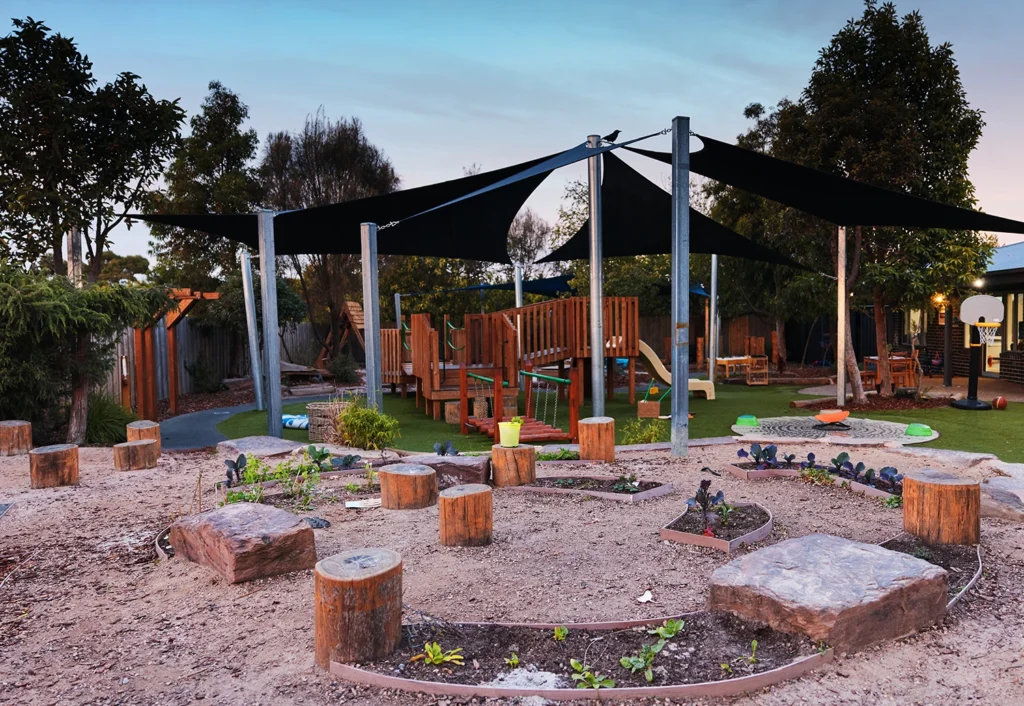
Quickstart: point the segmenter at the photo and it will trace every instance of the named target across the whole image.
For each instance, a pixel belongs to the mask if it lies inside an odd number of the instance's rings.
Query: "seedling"
[[[356,483],[349,483],[344,486],[346,491],[353,494],[357,493],[361,490],[361,486]]]
[[[777,447],[773,444],[767,446],[762,448],[759,444],[753,443],[748,451],[744,449],[738,450],[737,456],[741,458],[751,458],[757,465],[758,469],[777,466]]]
[[[226,478],[226,487],[232,487],[232,483],[241,484],[242,478],[242,474],[245,469],[247,462],[245,454],[240,454],[236,460],[224,460],[227,467]]]
[[[517,425],[522,425],[523,421],[522,417],[517,416],[513,416],[509,421],[510,424]]]
[[[883,500],[883,505],[888,508],[893,509],[897,509],[903,507],[903,497],[896,495],[891,495]]]
[[[722,525],[728,525],[731,514],[735,511],[735,506],[723,502],[715,508],[720,517]]]
[[[732,667],[727,663],[721,663],[720,666],[721,670],[730,677],[733,673]]]
[[[634,473],[629,475],[621,475],[612,486],[612,489],[617,492],[622,492],[632,494],[640,492],[639,486],[640,482]]]
[[[758,641],[756,639],[751,641],[751,654],[748,656],[743,656],[749,664],[756,664],[758,661],[756,657],[756,653],[758,645]]]
[[[882,468],[879,472],[879,480],[888,485],[891,493],[898,495],[902,495],[902,483],[904,476],[898,473],[896,468],[890,466]]]
[[[653,682],[653,661],[666,643],[664,639],[662,639],[652,645],[644,644],[641,648],[640,654],[636,656],[623,656],[620,660],[620,665],[634,674],[639,671],[642,671],[647,682]]]
[[[514,652],[512,652],[510,657],[504,659],[505,663],[514,669],[518,667],[519,663],[518,655]]]
[[[335,457],[331,459],[331,464],[332,468],[339,470],[352,469],[361,460],[361,456],[357,455],[350,455],[352,454],[339,457]]]
[[[323,447],[316,447],[311,444],[304,450],[311,463],[319,470],[324,471],[330,471],[333,466],[330,460],[330,452]]]
[[[554,628],[553,635],[554,640],[560,642],[564,642],[568,634],[568,629],[564,626],[559,626]]]
[[[812,466],[806,468],[801,472],[804,479],[816,485],[832,485],[832,475],[828,469],[821,467]]]
[[[700,486],[696,492],[694,497],[687,500],[686,503],[689,508],[700,507],[705,524],[704,535],[713,536],[713,531],[711,525],[712,513],[718,505],[724,504],[724,492],[720,490],[715,495],[711,495],[709,491],[712,482],[709,478],[701,481]]]
[[[579,460],[579,453],[568,449],[562,448],[555,452],[538,454],[536,458],[537,461],[564,460]]]
[[[664,621],[662,626],[647,630],[649,635],[657,635],[663,639],[671,639],[681,632],[685,625],[684,621],[680,620],[674,620],[670,619]]]
[[[802,469],[809,469],[816,468],[816,457],[814,453],[808,453],[807,459],[800,464]]]
[[[426,664],[438,665],[446,663],[461,666],[464,664],[464,657],[461,653],[463,648],[456,648],[444,652],[438,642],[429,643],[424,644],[424,652],[411,657],[410,662],[421,660]]]
[[[571,659],[570,664],[574,671],[572,678],[576,683],[576,688],[583,689],[591,688],[595,690],[602,688],[611,688],[615,686],[615,681],[608,677],[592,671],[590,667],[581,663],[575,659]]]
[[[433,447],[437,456],[459,456],[459,450],[453,446],[452,441],[449,440],[444,442],[436,442]]]
[[[834,474],[840,474],[843,469],[844,464],[848,463],[850,458],[848,453],[843,452],[831,460],[833,468],[829,470]]]
[[[573,487],[576,483],[576,479],[570,478],[562,478],[554,481],[553,483],[556,487],[565,488]]]

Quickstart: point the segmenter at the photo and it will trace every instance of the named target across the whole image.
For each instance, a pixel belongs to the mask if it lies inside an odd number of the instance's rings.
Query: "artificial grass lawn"
[[[1024,440],[1017,430],[1024,428],[1024,404],[1011,404],[1006,411],[968,412],[949,407],[896,412],[857,413],[858,416],[903,423],[919,422],[929,425],[941,434],[937,441],[918,445],[994,454],[1007,462],[1024,462]],[[689,421],[690,439],[732,435],[731,426],[739,415],[752,414],[758,417],[791,416],[809,416],[813,411],[789,407],[790,400],[801,398],[798,386],[778,386],[750,387],[740,384],[718,384],[716,388],[717,400],[709,401],[701,397],[690,396],[690,411],[696,416]],[[455,427],[433,419],[415,406],[413,395],[405,399],[384,395],[384,411],[399,420],[401,435],[396,447],[409,450],[431,451],[435,442],[449,439],[462,451],[488,451],[493,441],[481,434],[460,435]],[[235,414],[217,425],[217,430],[229,438],[264,434],[266,430],[266,413],[253,411]],[[606,402],[605,414],[616,419],[617,443],[623,443],[623,428],[627,422],[636,418],[636,406],[627,404],[625,393],[617,393],[615,398]],[[307,431],[284,429],[284,438],[302,442],[308,441]],[[306,402],[284,404],[283,411],[287,414],[304,414]],[[561,400],[558,411],[559,426],[567,430],[568,418],[565,402]],[[670,412],[670,401],[667,397],[662,403],[662,413]],[[590,416],[590,405],[585,403],[580,417]]]

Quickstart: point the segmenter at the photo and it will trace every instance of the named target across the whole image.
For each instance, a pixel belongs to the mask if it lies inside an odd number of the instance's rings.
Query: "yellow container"
[[[515,447],[519,445],[520,434],[521,428],[521,424],[514,424],[510,422],[501,422],[498,424],[500,439],[500,445],[503,447]]]

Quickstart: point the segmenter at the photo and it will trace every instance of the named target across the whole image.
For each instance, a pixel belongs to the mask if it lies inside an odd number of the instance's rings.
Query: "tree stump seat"
[[[980,481],[941,472],[928,468],[906,473],[903,480],[903,508],[904,530],[920,538],[928,544],[938,545],[949,544],[978,544],[980,540],[981,494]]]
[[[11,456],[28,454],[32,446],[32,428],[30,422],[17,420],[0,421],[0,456]]]
[[[35,448],[29,451],[30,471],[30,487],[36,489],[71,485],[77,485],[79,481],[79,446],[72,444],[59,444]]]
[[[482,546],[490,544],[492,540],[493,510],[493,495],[490,487],[483,484],[468,484],[455,486],[440,492],[438,501],[439,509],[440,543],[447,546]]]
[[[135,441],[131,441],[115,444],[113,448],[115,469],[121,471],[150,469],[156,467],[159,457],[159,442],[153,439],[141,439]]]
[[[383,466],[378,470],[381,493],[381,508],[394,510],[413,509],[421,509],[437,504],[438,494],[437,476],[435,470],[425,465],[409,463],[400,463]]]
[[[156,422],[145,420],[139,420],[128,424],[126,429],[127,435],[127,442],[148,439],[154,439],[157,443],[157,457],[162,453],[162,448],[160,432],[160,425]]]
[[[580,420],[578,425],[579,441],[580,460],[596,460],[611,464],[615,459],[615,423],[613,417],[591,417]]]
[[[536,478],[536,448],[531,445],[520,445],[513,447],[502,447],[499,443],[492,446],[491,456],[492,474],[493,483],[497,487],[507,487],[523,485],[535,482]]]

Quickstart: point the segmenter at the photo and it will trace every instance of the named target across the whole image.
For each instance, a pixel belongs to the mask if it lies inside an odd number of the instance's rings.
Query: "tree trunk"
[[[808,334],[805,340],[805,345],[803,349],[801,360],[801,365],[806,365],[806,360],[810,342],[814,331],[814,324],[812,323],[809,328]]]
[[[850,307],[848,299],[846,305],[846,349],[845,356],[846,374],[848,381],[851,386],[853,395],[853,402],[860,404],[865,404],[867,400],[864,390],[853,342]]]
[[[780,317],[776,317],[775,326],[777,350],[775,352],[777,368],[780,374],[784,374],[786,369],[786,363],[788,355],[785,338],[786,332],[784,319]]]
[[[90,351],[91,344],[89,334],[84,332],[78,334],[77,348],[75,356],[76,364],[71,379],[72,391],[71,408],[67,438],[67,442],[71,444],[84,444],[86,436],[88,404],[88,395],[90,387],[90,382],[85,363]]]
[[[876,348],[878,357],[879,395],[883,397],[892,397],[891,374],[889,360],[889,350],[887,337],[884,294],[876,288],[873,292],[873,306],[876,340]]]

